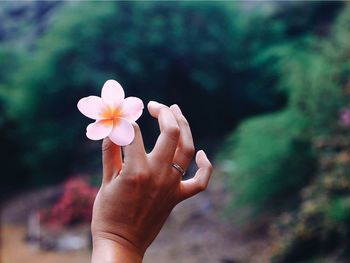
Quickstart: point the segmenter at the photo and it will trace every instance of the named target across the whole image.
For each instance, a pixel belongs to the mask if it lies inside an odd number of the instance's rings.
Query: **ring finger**
[[[185,171],[186,171],[193,158],[195,151],[191,130],[189,125],[186,119],[183,115],[179,107],[175,104],[170,107],[170,108],[173,112],[175,116],[177,122],[180,129],[180,136],[177,147],[174,157],[173,162],[174,163],[178,165]],[[182,173],[181,169],[178,169],[174,167],[174,169],[178,170],[178,171],[181,175]]]

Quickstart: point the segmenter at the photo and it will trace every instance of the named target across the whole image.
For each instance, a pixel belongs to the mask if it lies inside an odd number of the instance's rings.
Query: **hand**
[[[135,138],[131,144],[123,148],[124,158],[124,163],[122,163],[121,151],[119,146],[114,145],[108,138],[103,141],[103,182],[94,203],[92,225],[93,249],[92,262],[141,262],[146,250],[158,234],[168,216],[176,204],[206,189],[212,170],[211,164],[203,151],[198,151],[196,155],[196,162],[199,168],[194,177],[182,182],[182,174],[171,165],[177,162],[183,169],[187,169],[194,155],[194,146],[189,124],[177,105],[169,107],[152,101],[148,105],[148,110],[153,117],[158,119],[160,130],[160,134],[152,151],[147,155],[145,151],[141,133],[138,125],[134,122]]]

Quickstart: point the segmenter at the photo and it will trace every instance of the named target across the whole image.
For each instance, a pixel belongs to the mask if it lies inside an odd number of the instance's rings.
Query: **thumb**
[[[118,175],[122,168],[122,160],[121,147],[115,144],[114,144],[108,137],[103,140],[102,147],[102,151],[103,173],[103,178],[102,183],[107,183],[111,181],[114,176]]]

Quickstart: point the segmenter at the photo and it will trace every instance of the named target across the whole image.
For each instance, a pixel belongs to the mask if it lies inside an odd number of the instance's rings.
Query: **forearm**
[[[142,259],[141,255],[130,245],[110,239],[94,238],[93,241],[93,249],[91,263],[141,263]]]

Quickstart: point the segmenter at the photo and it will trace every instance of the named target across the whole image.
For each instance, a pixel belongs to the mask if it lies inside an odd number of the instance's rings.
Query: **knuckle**
[[[182,151],[185,156],[192,159],[194,155],[195,151],[195,149],[193,145],[189,146],[186,146],[182,148]]]
[[[108,150],[114,146],[108,138],[106,138],[103,140],[102,147],[102,152],[108,151]]]
[[[209,164],[208,167],[207,167],[210,174],[213,172],[213,168],[212,164]]]
[[[165,188],[165,186],[167,182],[163,180],[158,179],[154,179],[156,180],[153,180],[153,184],[156,190],[157,189],[162,189],[164,186]]]
[[[138,169],[134,171],[130,171],[126,173],[125,174],[124,178],[129,184],[136,185],[141,185],[145,183],[149,180],[150,176],[150,175],[147,169]]]
[[[170,137],[176,139],[178,139],[180,135],[180,130],[178,126],[172,125],[167,126],[164,130],[164,133],[168,135]]]
[[[197,180],[196,178],[196,186],[197,192],[201,192],[205,190],[206,190],[207,186],[207,182],[204,180],[202,180],[198,178]]]
[[[133,122],[132,125],[135,131],[135,132],[139,132],[140,130],[140,129],[139,125],[135,122]]]
[[[197,188],[199,192],[201,192],[205,190],[206,190],[207,186],[208,185],[204,182],[202,181],[198,183],[198,188]]]
[[[136,173],[135,176],[135,180],[137,180],[139,182],[144,182],[148,181],[149,177],[149,173],[146,171],[140,171]]]
[[[187,127],[191,127],[190,126],[186,118],[182,115],[180,117],[179,115],[179,120],[183,126],[187,128]]]

